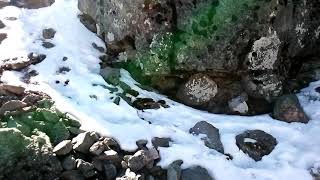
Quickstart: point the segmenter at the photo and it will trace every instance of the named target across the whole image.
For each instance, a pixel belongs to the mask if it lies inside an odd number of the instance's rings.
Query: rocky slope
[[[104,59],[105,63],[126,68],[139,82],[149,85],[174,98],[188,105],[215,113],[222,113],[250,115],[270,112],[270,106],[276,98],[285,93],[295,92],[303,87],[309,82],[319,79],[319,66],[320,22],[318,18],[320,10],[320,2],[311,0],[286,1],[222,0],[200,0],[194,1],[166,0],[148,1],[140,0],[131,2],[121,1],[97,1],[79,0],[79,8],[84,14],[88,27],[97,27],[97,33],[107,42],[107,55]],[[256,106],[263,103],[263,107]]]

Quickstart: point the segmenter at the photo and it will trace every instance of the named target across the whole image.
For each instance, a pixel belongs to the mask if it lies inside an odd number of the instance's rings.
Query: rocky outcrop
[[[248,115],[270,112],[269,106],[273,103],[275,99],[285,93],[296,91],[312,80],[320,78],[316,75],[319,70],[319,66],[315,66],[320,58],[318,53],[320,40],[319,35],[320,20],[313,17],[319,16],[320,2],[310,0],[304,1],[279,1],[275,0],[263,1],[243,0],[245,1],[227,0],[222,2],[218,0],[210,1],[205,0],[193,1],[189,0],[183,1],[174,0],[170,1],[144,1],[140,0],[132,2],[118,1],[97,1],[79,0],[79,9],[85,14],[95,20],[98,33],[107,42],[107,54],[105,61],[108,65],[124,67],[140,82],[154,87],[166,94],[186,104],[215,113],[224,113]],[[187,87],[191,88],[190,78],[197,74],[202,74],[212,86],[205,94],[204,86],[194,86],[191,95]],[[257,104],[264,104],[258,108]]]

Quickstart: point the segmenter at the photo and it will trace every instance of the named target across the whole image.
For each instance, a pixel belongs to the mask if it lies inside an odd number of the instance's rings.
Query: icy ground
[[[31,66],[29,71],[36,70],[40,75],[31,78],[31,84],[24,84],[19,78],[23,76],[23,72],[4,72],[1,81],[14,85],[21,85],[34,90],[39,90],[49,94],[54,99],[61,110],[72,114],[82,122],[84,129],[97,131],[117,138],[124,149],[132,150],[136,148],[135,141],[141,139],[150,139],[155,136],[160,137],[169,137],[174,141],[169,148],[160,149],[162,159],[160,163],[164,167],[173,161],[179,159],[184,160],[183,168],[198,164],[208,169],[211,174],[218,180],[249,180],[253,179],[266,180],[312,180],[308,170],[320,162],[320,94],[314,91],[315,87],[320,86],[320,82],[315,82],[299,94],[299,98],[306,112],[312,120],[307,124],[294,123],[290,124],[272,119],[269,115],[250,117],[215,115],[193,109],[172,101],[159,94],[142,90],[135,86],[135,82],[126,71],[122,70],[122,80],[132,85],[134,89],[140,92],[140,97],[151,97],[155,99],[164,99],[172,108],[139,112],[121,100],[120,106],[115,105],[110,98],[114,96],[107,90],[99,86],[92,86],[92,84],[108,85],[99,74],[99,59],[100,53],[92,47],[92,41],[103,47],[103,42],[81,24],[77,17],[78,12],[76,0],[57,0],[51,7],[34,10],[19,9],[14,7],[7,7],[0,10],[0,19],[8,26],[0,30],[0,33],[8,33],[8,38],[4,40],[0,46],[0,60],[12,57],[26,56],[30,52],[44,53],[48,57],[40,64]],[[256,162],[239,150],[235,143],[235,136],[248,129],[260,129],[273,135],[277,139],[278,144],[270,155],[266,156],[260,162]],[[195,123],[202,120],[207,121],[220,129],[221,136],[225,151],[235,158],[231,161],[226,160],[225,156],[207,148],[198,137],[190,135],[188,131]],[[53,28],[58,31],[52,41],[56,46],[51,49],[46,49],[41,46],[41,36],[43,28]],[[57,74],[58,69],[63,66],[68,67],[72,70],[64,74]],[[6,17],[17,17],[16,21],[11,21]],[[68,57],[67,61],[62,61],[63,57]],[[68,85],[64,86],[66,80],[70,81]],[[94,94],[98,99],[89,97]],[[62,82],[57,85],[56,80]],[[153,122],[150,125],[147,121]],[[144,117],[145,121],[139,117]]]

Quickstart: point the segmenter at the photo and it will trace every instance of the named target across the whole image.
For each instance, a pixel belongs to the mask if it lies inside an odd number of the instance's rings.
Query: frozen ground
[[[198,164],[206,167],[217,180],[249,180],[253,179],[266,180],[280,180],[284,179],[297,180],[312,180],[308,169],[320,163],[320,94],[314,91],[315,87],[320,86],[320,82],[315,82],[305,89],[298,95],[306,113],[313,119],[307,124],[294,123],[290,124],[275,120],[266,115],[250,117],[215,115],[193,109],[172,101],[161,95],[142,90],[135,86],[135,82],[126,71],[122,71],[122,79],[140,92],[140,97],[151,97],[157,99],[165,99],[172,108],[158,110],[138,111],[121,101],[119,106],[115,105],[110,98],[114,96],[100,86],[92,86],[92,84],[108,85],[99,74],[99,59],[100,53],[92,47],[92,41],[103,47],[102,41],[84,27],[77,18],[78,13],[76,0],[57,0],[51,7],[35,10],[28,10],[9,7],[0,10],[0,19],[8,26],[0,32],[8,33],[8,37],[0,46],[0,60],[12,57],[25,56],[30,52],[45,53],[47,57],[42,63],[30,67],[29,71],[35,70],[40,74],[31,79],[32,84],[25,84],[20,81],[21,72],[4,72],[1,81],[15,85],[19,84],[31,89],[40,90],[47,93],[54,99],[61,110],[72,114],[82,122],[84,129],[93,130],[116,137],[121,143],[122,147],[129,150],[135,149],[135,141],[141,139],[150,139],[155,136],[160,137],[170,137],[174,141],[169,148],[162,148],[160,151],[162,159],[160,164],[165,166],[177,159],[184,160],[184,167]],[[234,136],[248,129],[260,129],[271,134],[278,140],[278,144],[272,153],[264,158],[259,162],[255,162],[237,148]],[[226,152],[235,158],[230,162],[222,155],[213,150],[208,149],[199,138],[189,134],[188,130],[197,122],[203,120],[208,121],[220,130],[222,141]],[[46,49],[41,46],[41,36],[43,28],[53,28],[57,30],[56,36],[52,41],[56,46],[51,49]],[[64,65],[72,70],[65,74],[57,74],[57,70]],[[17,17],[16,21],[10,21],[6,17]],[[70,81],[68,86],[62,85],[66,80]],[[63,57],[68,57],[68,61],[62,61]],[[94,94],[98,99],[89,97]],[[140,118],[152,122],[152,125]],[[56,83],[57,79],[60,83]]]

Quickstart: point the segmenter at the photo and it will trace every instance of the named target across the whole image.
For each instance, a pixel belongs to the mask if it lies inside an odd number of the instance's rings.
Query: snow
[[[263,115],[251,117],[218,115],[196,110],[168,99],[164,96],[157,93],[140,89],[135,82],[125,70],[121,70],[121,80],[125,82],[140,93],[139,97],[151,97],[157,100],[164,99],[171,107],[166,109],[139,111],[130,106],[121,99],[119,106],[114,104],[110,98],[115,96],[100,86],[93,86],[92,84],[108,85],[99,74],[99,57],[101,53],[92,47],[93,42],[100,46],[104,47],[103,42],[80,23],[77,17],[78,13],[76,0],[58,0],[50,7],[33,10],[21,9],[13,7],[6,7],[0,10],[0,19],[8,26],[0,30],[0,33],[8,33],[8,38],[4,40],[0,46],[0,59],[5,59],[10,57],[25,56],[30,52],[42,53],[47,55],[46,59],[39,64],[30,66],[29,71],[35,70],[40,74],[31,78],[31,84],[26,84],[21,81],[22,72],[4,71],[1,81],[14,85],[21,85],[31,90],[38,90],[49,94],[56,102],[59,109],[69,113],[81,121],[84,129],[97,131],[105,135],[113,136],[121,142],[122,149],[135,150],[137,140],[145,139],[151,142],[152,137],[170,137],[173,141],[170,148],[159,148],[162,159],[159,164],[165,167],[175,160],[180,159],[184,161],[183,168],[195,165],[200,165],[206,168],[218,180],[279,180],[287,178],[294,180],[312,180],[309,169],[320,163],[320,94],[313,90],[320,85],[320,81],[312,83],[298,94],[302,105],[311,120],[308,124],[294,123],[290,124],[272,119],[269,115]],[[260,129],[274,136],[277,140],[278,144],[270,155],[263,157],[262,161],[256,162],[239,150],[235,143],[235,136],[243,131],[253,129]],[[198,122],[204,120],[220,129],[221,138],[225,151],[233,156],[233,160],[227,160],[225,156],[206,147],[201,140],[201,136],[193,136],[187,131]],[[57,32],[54,39],[48,41],[55,44],[54,48],[46,49],[41,46],[41,36],[43,28],[54,28]],[[61,67],[68,67],[72,70],[64,74],[57,74],[57,70]],[[6,17],[18,17],[16,21],[7,20]],[[70,80],[68,85],[64,87],[64,82]],[[68,57],[67,61],[62,61],[63,57]],[[98,99],[91,98],[94,94]],[[61,83],[57,84],[58,79]]]

